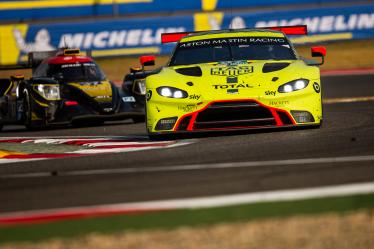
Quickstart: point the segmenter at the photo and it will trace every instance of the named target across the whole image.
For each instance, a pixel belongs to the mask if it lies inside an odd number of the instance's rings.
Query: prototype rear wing
[[[299,25],[297,26],[287,26],[267,27],[261,27],[253,29],[238,29],[238,31],[246,31],[261,30],[271,30],[280,31],[284,33],[286,35],[307,35],[307,25]],[[179,41],[184,37],[189,35],[202,33],[211,32],[213,31],[193,31],[191,32],[185,32],[169,33],[165,33],[161,34],[161,42],[164,43],[178,42]],[[234,31],[232,30],[226,30],[229,31]]]
[[[56,50],[52,50],[54,51],[48,51],[34,52],[30,52],[28,55],[28,63],[30,67],[34,69],[41,64],[44,59],[52,57],[56,55],[58,51]]]
[[[29,69],[31,68],[29,64],[20,64],[18,65],[1,65],[0,67],[0,71],[12,70],[25,69]]]
[[[9,65],[0,66],[0,70],[5,70],[26,69],[33,69],[33,70],[41,64],[43,60],[56,56],[67,56],[80,55],[80,50],[78,49],[66,48],[61,48],[57,50],[48,51],[44,51],[32,52],[28,53],[28,59],[27,63],[24,63],[16,65]],[[86,55],[91,57],[90,51],[88,51]]]
[[[17,65],[4,65],[0,66],[0,70],[8,70],[27,69],[34,69],[45,59],[55,55],[57,51],[47,51],[43,52],[32,52],[28,53],[28,60],[26,63],[22,63]]]

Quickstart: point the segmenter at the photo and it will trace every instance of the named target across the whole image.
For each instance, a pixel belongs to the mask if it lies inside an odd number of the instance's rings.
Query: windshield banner
[[[286,40],[287,39],[276,37],[241,37],[237,38],[233,37],[234,38],[224,38],[210,39],[195,41],[180,43],[179,48],[203,47],[208,46],[218,46],[227,44],[234,45],[261,45],[259,44],[268,45],[275,44],[286,45],[288,44]]]

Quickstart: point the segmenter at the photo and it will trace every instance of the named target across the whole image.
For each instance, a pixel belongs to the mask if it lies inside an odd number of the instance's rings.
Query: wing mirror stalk
[[[311,65],[316,66],[323,65],[324,63],[324,59],[326,55],[326,48],[322,46],[318,46],[320,47],[312,47],[311,49],[311,53],[312,57],[319,57],[321,58],[321,62],[315,62],[308,64]]]
[[[153,55],[144,55],[146,56],[141,56],[140,58],[140,62],[142,66],[142,70],[144,71],[144,68],[147,66],[154,66],[155,64],[155,56]]]

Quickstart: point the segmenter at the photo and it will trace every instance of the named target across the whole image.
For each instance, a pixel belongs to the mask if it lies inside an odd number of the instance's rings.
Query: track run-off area
[[[169,200],[187,200],[197,203],[212,203],[215,199],[206,200],[209,198],[224,197],[252,198],[259,193],[276,194],[285,193],[289,196],[302,191],[316,193],[312,196],[323,196],[326,190],[337,189],[337,195],[342,192],[352,194],[370,191],[374,192],[372,184],[374,180],[374,73],[362,71],[351,74],[347,72],[335,74],[326,74],[322,79],[324,122],[322,128],[281,130],[264,130],[217,133],[179,138],[168,141],[150,141],[146,136],[144,124],[133,124],[129,121],[117,122],[95,127],[72,127],[39,131],[27,131],[21,126],[7,126],[0,134],[0,186],[0,218],[9,214],[30,212],[40,214],[40,210],[69,210],[109,206],[130,208],[145,204],[155,208],[166,209],[183,202],[167,202]],[[170,206],[156,206],[164,201]],[[22,147],[23,153],[14,153]],[[13,153],[4,154],[6,148]],[[346,186],[353,186],[347,190]]]

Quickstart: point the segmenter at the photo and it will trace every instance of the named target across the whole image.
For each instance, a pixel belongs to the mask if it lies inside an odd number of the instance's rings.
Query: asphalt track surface
[[[324,104],[324,123],[321,129],[305,129],[237,132],[212,134],[187,139],[191,144],[179,147],[156,150],[100,155],[85,157],[48,160],[8,164],[0,164],[0,212],[4,212],[67,207],[132,202],[255,192],[269,190],[290,189],[374,181],[374,160],[360,161],[356,159],[360,156],[374,155],[374,101],[355,101],[356,97],[374,96],[374,74],[369,75],[335,76],[322,77],[323,99],[332,99],[353,98],[352,102]],[[146,140],[144,124],[135,124],[126,121],[108,125],[94,127],[55,129],[30,132],[19,126],[6,127],[0,135],[5,137],[72,136],[139,136]],[[3,177],[7,174],[58,172],[49,176],[12,178]],[[345,162],[329,162],[317,159],[350,157],[354,158]],[[236,162],[250,162],[252,167],[236,167]],[[213,168],[216,163],[233,163],[221,168]],[[297,163],[278,162],[289,159],[302,159]],[[195,165],[196,169],[177,168],[186,165]],[[265,165],[255,165],[262,161],[271,161]],[[129,168],[133,171],[123,170]]]

